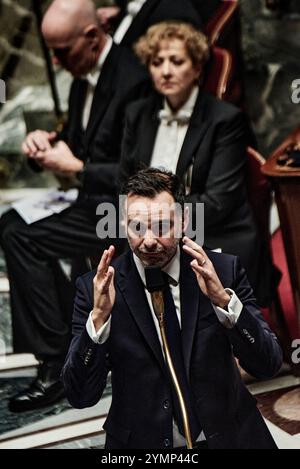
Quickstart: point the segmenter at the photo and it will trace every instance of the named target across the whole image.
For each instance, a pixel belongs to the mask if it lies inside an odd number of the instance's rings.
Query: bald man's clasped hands
[[[28,134],[27,139],[23,142],[22,147],[23,152],[31,159],[35,161],[39,166],[46,170],[50,170],[56,173],[71,177],[75,175],[83,169],[83,162],[74,155],[67,144],[62,141],[55,142],[54,132],[50,133],[38,130]]]

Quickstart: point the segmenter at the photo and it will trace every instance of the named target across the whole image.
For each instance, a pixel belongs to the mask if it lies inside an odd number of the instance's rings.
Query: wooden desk
[[[283,239],[291,282],[294,299],[296,307],[296,312],[299,324],[300,326],[300,168],[287,168],[279,166],[277,163],[278,156],[282,155],[288,145],[300,142],[300,127],[288,136],[288,138],[276,150],[262,167],[262,171],[271,181],[275,191],[276,203],[277,203]]]

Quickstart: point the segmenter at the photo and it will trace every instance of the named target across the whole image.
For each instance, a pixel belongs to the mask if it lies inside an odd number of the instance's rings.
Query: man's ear
[[[95,25],[91,24],[87,26],[86,27],[83,32],[84,36],[94,45],[98,45],[99,43],[99,31],[97,27]]]

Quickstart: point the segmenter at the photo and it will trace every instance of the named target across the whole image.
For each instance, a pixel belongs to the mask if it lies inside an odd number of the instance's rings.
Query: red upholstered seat
[[[243,62],[241,42],[241,30],[239,6],[239,2],[236,0],[224,0],[208,22],[205,28],[205,32],[212,47],[216,46],[226,50],[230,53],[232,63],[231,66],[231,73],[227,85],[226,95],[224,95],[224,99],[235,104],[240,107],[244,107],[244,94],[243,71]]]
[[[227,50],[217,47],[212,47],[210,61],[206,73],[203,86],[204,90],[216,96],[221,99],[226,99],[226,95],[228,83],[232,74],[232,61],[231,54]]]
[[[239,8],[238,1],[234,0],[224,0],[218,8],[214,14],[207,23],[205,27],[205,32],[209,39],[211,45],[219,44],[225,41],[227,34],[231,32],[231,30],[234,26],[233,24],[239,12]]]
[[[291,284],[285,251],[283,242],[281,229],[279,229],[272,235],[271,246],[272,252],[275,265],[279,268],[282,273],[282,277],[279,286],[279,295],[281,299],[282,305],[284,311],[284,315],[288,326],[290,335],[292,339],[298,339],[300,335],[300,332],[296,312],[296,307],[294,302]]]

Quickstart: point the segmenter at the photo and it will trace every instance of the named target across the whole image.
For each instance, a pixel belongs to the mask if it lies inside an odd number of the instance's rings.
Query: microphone
[[[169,346],[167,339],[165,328],[164,314],[165,310],[163,292],[166,286],[166,284],[160,267],[154,266],[145,267],[146,288],[151,295],[152,302],[154,311],[159,323],[160,330],[165,358],[167,366],[168,367],[179,403],[184,426],[185,437],[188,449],[192,449],[193,447],[188,413],[184,398],[172,359]]]
[[[165,282],[162,273],[161,268],[156,266],[148,266],[150,267],[145,267],[146,289],[151,293],[163,290],[165,286]]]
[[[165,281],[162,274],[161,268],[156,266],[148,266],[150,267],[145,267],[145,271],[146,287],[151,295],[151,297],[155,314],[159,322],[160,327],[164,327],[164,304],[163,291],[165,287]]]

